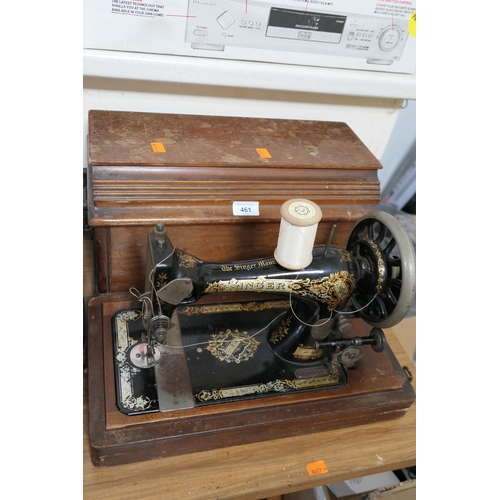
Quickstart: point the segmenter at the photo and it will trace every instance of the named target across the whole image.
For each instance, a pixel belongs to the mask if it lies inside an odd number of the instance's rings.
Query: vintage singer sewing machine
[[[413,403],[415,396],[410,384],[411,372],[399,365],[385,342],[384,328],[392,326],[404,318],[415,297],[415,255],[411,241],[400,224],[389,214],[377,212],[363,217],[354,227],[346,249],[327,244],[313,247],[310,265],[300,270],[286,269],[272,256],[246,261],[222,263],[207,263],[174,246],[163,223],[157,223],[151,230],[148,240],[148,269],[145,292],[131,291],[130,307],[120,308],[125,299],[119,295],[110,309],[102,314],[102,328],[113,337],[112,348],[108,341],[103,352],[113,353],[115,376],[115,401],[122,417],[109,412],[108,433],[91,435],[94,465],[111,465],[291,435],[400,417]]]
[[[286,269],[272,257],[241,262],[207,263],[175,247],[168,237],[167,228],[159,222],[149,234],[146,292],[139,297],[142,309],[118,311],[113,318],[113,333],[116,365],[117,403],[121,411],[128,415],[180,409],[327,387],[341,387],[348,384],[349,372],[363,356],[366,347],[382,353],[386,344],[382,328],[395,325],[406,315],[414,299],[415,287],[413,246],[399,223],[388,214],[379,212],[362,218],[352,233],[346,250],[330,246],[314,247],[312,262],[302,271]],[[359,335],[352,327],[352,318],[360,317],[373,327],[367,335]],[[225,294],[223,303],[219,299],[220,294]],[[200,302],[204,297],[212,300]]]
[[[402,417],[415,400],[410,371],[400,365],[385,340],[384,331],[404,318],[415,297],[415,258],[413,245],[397,220],[379,211],[378,161],[346,124],[309,121],[169,115],[160,114],[93,111],[89,113],[89,223],[94,229],[96,276],[96,294],[88,303],[88,363],[89,429],[92,463],[97,466],[109,466],[354,426]],[[291,264],[280,254],[282,202],[305,197],[317,205],[322,213],[313,245],[306,231],[284,248],[295,251],[303,240],[312,244],[306,260]],[[236,200],[252,200],[261,210],[257,217],[240,217],[230,209]]]

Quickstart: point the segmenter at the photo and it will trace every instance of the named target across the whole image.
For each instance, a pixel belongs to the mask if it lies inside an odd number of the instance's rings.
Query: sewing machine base
[[[156,366],[141,368],[147,347],[144,341],[146,334],[139,308],[119,311],[112,319],[112,324],[118,407],[123,414],[132,415],[172,410],[273,396],[282,393],[306,391],[329,387],[343,387],[347,381],[346,371],[340,366],[334,370],[322,361],[323,352],[308,346],[295,347],[289,361],[279,356],[274,348],[287,333],[286,327],[292,316],[288,300],[272,298],[264,300],[257,299],[204,305],[186,305],[178,307],[172,319],[172,326],[168,331],[169,341],[157,347],[156,358],[164,357]],[[163,388],[159,386],[156,371],[164,381]]]
[[[399,364],[388,346],[381,354],[369,349],[353,370],[348,370],[347,379],[329,386],[249,398],[234,397],[212,404],[199,404],[194,407],[162,412],[156,411],[133,415],[124,414],[117,406],[115,360],[113,336],[113,318],[117,312],[136,309],[140,306],[131,299],[130,294],[114,294],[90,299],[88,313],[88,332],[89,408],[90,416],[89,427],[92,463],[96,466],[110,466],[262,441],[372,423],[402,417],[415,400],[415,394],[405,371]],[[371,328],[362,320],[354,320],[354,335],[367,335]],[[207,387],[214,385],[207,377]]]

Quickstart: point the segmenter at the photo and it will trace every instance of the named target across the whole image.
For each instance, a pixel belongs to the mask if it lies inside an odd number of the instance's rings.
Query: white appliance
[[[308,1],[288,0],[259,1],[255,0],[189,0],[186,27],[186,42],[190,42],[192,49],[223,51],[226,46],[232,46],[364,58],[368,63],[389,65],[401,57],[408,35],[408,18],[391,15],[364,15],[342,12],[334,9],[333,2],[324,1],[313,3]]]

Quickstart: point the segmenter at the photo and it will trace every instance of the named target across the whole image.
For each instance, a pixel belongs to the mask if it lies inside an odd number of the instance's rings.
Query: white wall
[[[399,113],[390,138],[383,153],[381,160],[383,168],[379,173],[379,178],[381,185],[381,193],[390,184],[396,174],[400,175],[399,168],[405,166],[401,164],[416,146],[416,100],[409,100],[404,108]]]

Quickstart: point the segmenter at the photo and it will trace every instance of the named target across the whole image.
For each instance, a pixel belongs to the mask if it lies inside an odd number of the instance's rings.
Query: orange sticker
[[[268,151],[267,149],[263,148],[257,148],[256,150],[260,157],[263,158],[272,158],[272,157]]]
[[[329,472],[323,460],[321,460],[316,462],[308,464],[306,467],[308,472],[309,476],[315,476]]]
[[[164,143],[158,142],[159,143],[153,142],[152,141],[151,146],[152,148],[155,153],[164,152],[166,152],[166,150],[163,144]]]

